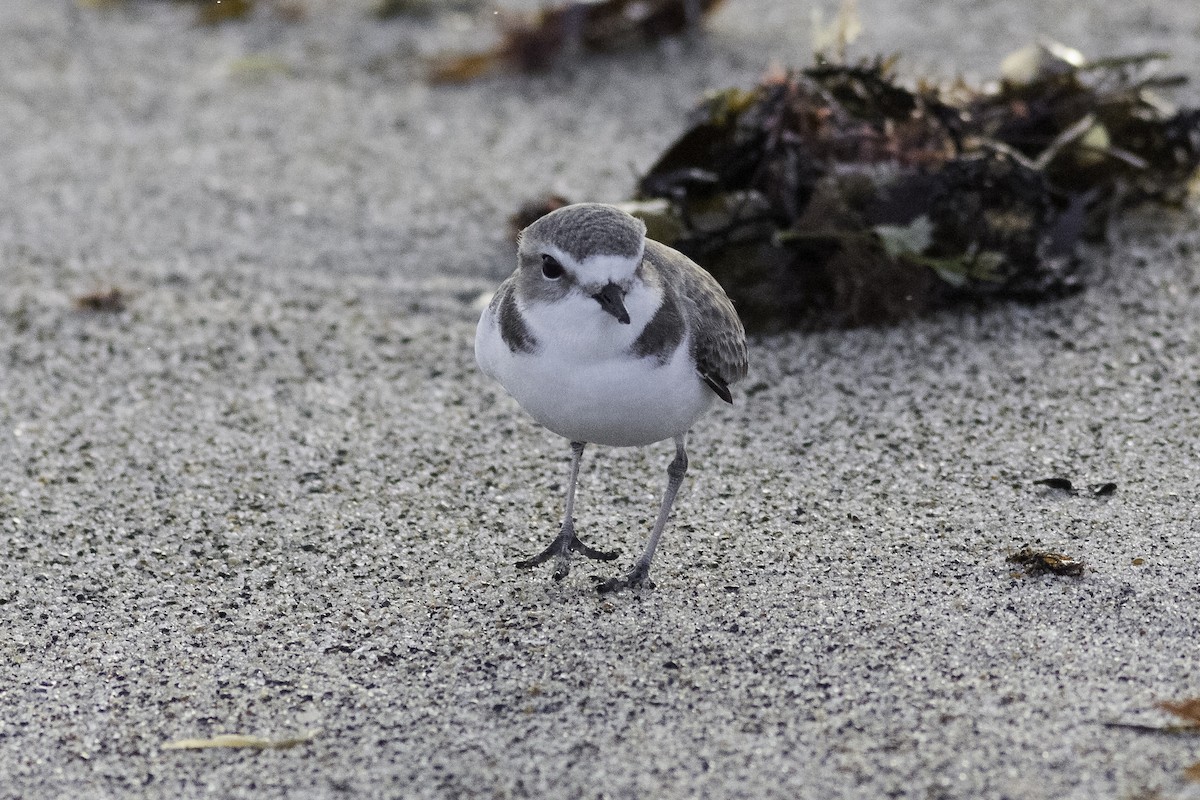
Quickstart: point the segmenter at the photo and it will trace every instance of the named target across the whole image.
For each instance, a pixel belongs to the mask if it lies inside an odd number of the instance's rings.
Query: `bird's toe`
[[[611,578],[602,582],[597,585],[597,592],[604,594],[613,593],[627,589],[653,589],[655,585],[649,578],[647,568],[636,567],[623,577],[619,578]]]

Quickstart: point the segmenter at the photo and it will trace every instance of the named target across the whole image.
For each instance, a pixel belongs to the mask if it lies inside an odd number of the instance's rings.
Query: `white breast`
[[[512,353],[501,338],[496,318],[485,309],[476,336],[476,358],[485,373],[497,379],[528,413],[544,426],[569,440],[616,446],[642,446],[681,434],[710,406],[714,395],[700,380],[690,354],[690,335],[665,364],[656,358],[637,358],[628,351],[661,303],[660,294],[640,284],[625,297],[632,324],[622,325],[590,298],[580,295],[522,310],[528,328],[540,345],[536,353]]]

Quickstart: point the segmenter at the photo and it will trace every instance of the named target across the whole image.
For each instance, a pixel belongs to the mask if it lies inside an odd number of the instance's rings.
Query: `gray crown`
[[[635,256],[642,250],[646,228],[642,221],[612,206],[593,203],[581,203],[560,208],[537,220],[521,233],[522,242],[534,240],[553,244],[578,262],[594,255]]]

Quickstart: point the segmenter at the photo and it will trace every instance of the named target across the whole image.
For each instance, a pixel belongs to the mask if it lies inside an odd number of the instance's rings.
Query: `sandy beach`
[[[654,563],[655,590],[601,597],[593,587],[630,564],[651,526],[673,448],[589,449],[579,484],[577,528],[589,544],[622,552],[617,563],[579,562],[565,581],[513,567],[556,533],[569,450],[476,369],[471,343],[482,302],[514,265],[506,218],[523,200],[550,191],[580,200],[617,201],[683,128],[686,113],[709,89],[751,85],[771,65],[810,62],[810,9],[784,0],[730,0],[697,37],[568,64],[544,76],[498,75],[460,86],[430,86],[426,58],[495,40],[488,12],[379,22],[366,2],[309,2],[300,22],[263,11],[247,22],[197,28],[188,5],[150,2],[73,12],[67,2],[8,0],[0,6],[0,667],[0,798],[37,798],[919,798],[923,800],[1198,800],[1200,787],[1183,773],[1200,759],[1200,739],[1108,727],[1105,723],[1173,724],[1156,702],[1200,696],[1200,216],[1196,207],[1129,213],[1106,244],[1084,249],[1097,277],[1088,291],[1059,302],[950,311],[888,328],[753,337],[749,378],[690,434],[691,469]],[[901,73],[986,79],[1006,53],[1044,34],[1096,56],[1163,49],[1193,82],[1176,99],[1200,105],[1200,16],[1189,3],[861,1],[865,31],[852,53],[902,52]],[[1029,544],[1086,561],[1083,576],[1027,576],[1005,558]],[[168,742],[228,733],[304,741],[286,749],[166,750]],[[117,288],[126,300],[121,312],[80,312],[76,298]],[[1067,494],[1033,482],[1058,475],[1081,487],[1115,481],[1112,495]]]

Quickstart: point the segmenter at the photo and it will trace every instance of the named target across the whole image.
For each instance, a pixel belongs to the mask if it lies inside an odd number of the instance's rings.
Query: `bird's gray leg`
[[[570,552],[576,552],[588,558],[600,560],[613,560],[617,554],[594,549],[584,544],[576,537],[573,516],[576,485],[585,443],[581,442],[571,442],[572,453],[564,519],[558,536],[545,550],[532,558],[517,562],[516,567],[527,568],[541,564],[553,557],[558,561],[553,576],[555,580],[560,580],[568,574]]]
[[[655,523],[644,551],[624,578],[608,580],[597,587],[600,592],[613,592],[625,588],[632,588],[646,585],[653,586],[648,576],[650,566],[654,553],[671,511],[676,496],[680,488],[688,467],[688,460],[685,447],[686,441],[686,433],[675,437],[676,455],[667,468],[668,482],[657,519]]]

